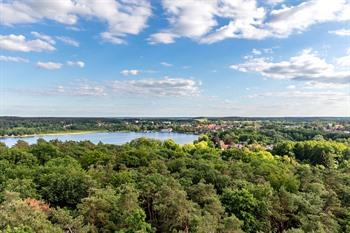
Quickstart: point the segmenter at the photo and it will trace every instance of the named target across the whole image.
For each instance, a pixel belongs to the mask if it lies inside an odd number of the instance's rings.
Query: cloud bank
[[[97,19],[108,24],[108,29],[100,34],[103,39],[116,44],[124,43],[124,37],[127,35],[135,35],[142,31],[146,26],[147,19],[151,16],[151,6],[150,2],[143,0],[134,1],[94,0],[90,1],[82,0],[70,0],[48,1],[38,0],[40,1],[25,1],[13,0],[0,3],[0,7],[1,23],[5,25],[11,25],[29,23],[36,23],[45,20],[50,20],[67,25],[75,25],[80,18],[87,19]],[[70,42],[64,38],[57,38],[75,47],[76,43]]]
[[[275,79],[285,79],[323,82],[328,83],[350,83],[350,66],[345,69],[341,69],[336,65],[329,63],[315,52],[310,49],[305,49],[297,55],[286,60],[276,62],[267,57],[249,57],[244,63],[231,65],[230,68],[243,72],[252,72],[257,73],[265,77]],[[343,65],[349,62],[349,56],[341,57],[337,62],[338,64]]]

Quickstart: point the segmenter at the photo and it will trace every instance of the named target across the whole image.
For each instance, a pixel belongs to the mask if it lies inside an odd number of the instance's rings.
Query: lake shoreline
[[[168,139],[172,139],[178,144],[185,144],[192,143],[193,141],[198,139],[198,135],[185,133],[153,131],[138,132],[118,131],[120,132],[98,131],[81,131],[79,132],[64,132],[56,133],[40,134],[29,136],[30,135],[25,136],[23,135],[19,137],[6,137],[0,138],[0,142],[10,147],[14,145],[19,141],[24,141],[30,144],[35,144],[37,140],[42,138],[46,141],[56,140],[63,141],[89,141],[95,144],[100,143],[120,145],[127,143],[135,139],[143,137],[163,141]]]
[[[92,133],[101,133],[110,132],[108,131],[76,131],[78,132],[70,131],[69,132],[59,131],[61,132],[49,133],[32,134],[20,135],[0,136],[0,139],[13,138],[28,138],[33,137],[46,136],[50,136],[71,135],[87,134]]]
[[[131,131],[127,130],[113,131],[103,130],[99,130],[93,131],[95,130],[91,130],[87,131],[70,131],[66,132],[64,131],[49,133],[32,134],[20,135],[0,136],[0,139],[13,138],[26,138],[44,136],[49,136],[72,135],[87,134],[94,133],[117,133],[115,132],[124,133],[132,133],[130,132],[139,133],[171,133],[188,134],[199,135],[199,134],[192,132],[181,132],[173,131],[169,132],[155,131]]]

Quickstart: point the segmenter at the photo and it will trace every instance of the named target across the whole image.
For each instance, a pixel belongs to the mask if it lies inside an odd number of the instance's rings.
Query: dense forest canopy
[[[142,232],[251,233],[260,232],[287,233],[350,232],[350,145],[349,136],[346,132],[347,123],[343,123],[341,131],[328,129],[340,124],[325,122],[282,122],[274,124],[269,121],[231,123],[235,127],[213,129],[190,144],[180,145],[171,140],[161,141],[144,138],[138,139],[124,145],[94,144],[88,141],[77,142],[71,141],[63,142],[56,140],[48,142],[41,139],[31,146],[20,140],[12,148],[0,143],[0,230],[7,233],[62,232],[114,232],[125,233]],[[213,125],[213,122],[191,121],[184,122],[194,127],[198,125]],[[58,125],[53,120],[49,119],[44,125]],[[185,123],[170,123],[170,127]],[[166,124],[169,128],[169,123],[161,120],[161,124]],[[30,123],[24,127],[32,127],[34,122]],[[225,124],[215,121],[216,126]],[[97,120],[90,121],[92,125]]]

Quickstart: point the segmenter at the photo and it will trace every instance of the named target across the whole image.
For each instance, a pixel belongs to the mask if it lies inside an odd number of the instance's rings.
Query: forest
[[[172,128],[179,132],[191,132],[195,131],[194,127],[196,122],[189,118],[178,118],[172,119],[154,118],[97,118],[79,117],[75,118],[69,117],[12,117],[0,117],[0,136],[18,136],[39,134],[72,132],[95,131],[113,132],[120,131],[157,131],[169,127],[170,123]],[[183,123],[185,127],[180,127]]]
[[[161,141],[143,138],[135,140],[123,145],[93,144],[88,141],[76,142],[71,141],[63,142],[38,140],[36,144],[30,145],[20,140],[11,148],[0,143],[0,228],[3,233],[65,232],[70,233],[89,232],[148,233],[165,232],[228,233],[252,233],[256,232],[291,233],[324,233],[350,232],[350,148],[348,138],[329,138],[321,136],[322,132],[310,139],[274,140],[274,136],[267,136],[257,132],[235,130],[222,133],[215,133],[200,136],[193,144],[178,145],[171,140]],[[218,144],[218,140],[226,141],[231,147],[223,150]],[[232,145],[241,141],[246,141],[240,149]],[[273,142],[273,148],[267,149],[264,145]]]
[[[221,135],[228,134],[233,130],[236,135],[246,134],[254,137],[257,136],[271,139],[272,143],[281,140],[305,140],[312,139],[315,135],[320,135],[327,139],[350,138],[350,118],[346,117],[330,117],[332,118],[320,117],[290,118],[251,118],[235,117],[205,118],[201,117],[195,118],[183,118],[179,117],[169,118],[106,118],[72,117],[0,117],[0,137],[17,136],[23,136],[39,134],[79,132],[90,131],[116,132],[121,131],[131,131],[135,132],[144,131],[159,131],[163,129],[170,129],[175,132],[202,134],[210,134],[215,132]]]

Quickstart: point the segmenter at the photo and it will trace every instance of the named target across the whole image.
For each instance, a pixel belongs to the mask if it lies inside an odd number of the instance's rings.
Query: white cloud
[[[60,85],[46,89],[36,89],[38,90],[31,89],[23,90],[19,90],[17,91],[23,92],[23,91],[34,95],[45,96],[74,96],[78,97],[99,96],[105,96],[107,95],[105,87],[101,85],[97,85],[96,83],[89,82],[85,80],[79,80],[73,82],[66,86]]]
[[[78,22],[79,18],[90,19],[97,19],[103,22],[107,22],[108,28],[106,32],[101,33],[102,38],[113,43],[119,43],[123,42],[126,35],[135,35],[139,33],[147,26],[146,23],[151,14],[151,5],[149,1],[143,0],[134,1],[114,0],[104,0],[103,2],[96,0],[89,1],[83,0],[71,0],[49,1],[24,1],[14,0],[10,2],[0,2],[0,7],[1,23],[7,25],[12,25],[22,23],[34,23],[42,21],[46,19],[52,20],[60,23],[72,26]]]
[[[166,13],[169,24],[169,27],[158,32],[150,36],[148,40],[152,43],[173,43],[176,38],[185,37],[196,41],[200,43],[212,43],[229,38],[262,39],[269,37],[286,37],[294,33],[305,31],[312,25],[326,22],[339,21],[350,21],[350,4],[349,0],[335,0],[331,2],[324,0],[312,0],[299,2],[292,4],[280,4],[283,0],[273,0],[267,1],[267,4],[271,4],[275,7],[268,7],[263,1],[249,0],[238,0],[234,1],[226,0],[198,1],[192,0],[182,1],[162,0],[162,6]],[[228,21],[228,23],[220,23],[220,18],[222,22]]]
[[[86,31],[83,29],[78,27],[72,26],[67,26],[66,29],[78,32],[82,31]]]
[[[42,40],[46,41],[51,44],[55,44],[55,41],[51,36],[43,34],[38,32],[32,31],[31,34],[37,38]]]
[[[254,48],[253,50],[252,48],[252,53],[255,55],[260,55],[263,53],[261,51]]]
[[[226,39],[231,38],[259,39],[263,39],[270,35],[269,31],[265,29],[263,23],[266,17],[266,9],[258,6],[257,2],[255,0],[239,1],[230,1],[218,1],[218,6],[217,13],[218,17],[224,18],[229,20],[229,23],[221,26],[205,36],[199,41],[202,43],[212,43]]]
[[[335,0],[330,3],[329,1],[325,0],[309,0],[311,1],[306,1],[294,6],[283,6],[282,8],[272,11],[271,14],[272,19],[267,23],[268,29],[271,32],[276,36],[285,37],[295,32],[299,32],[304,31],[310,27],[310,26],[315,24],[333,21],[343,21],[350,20],[350,14],[346,15],[350,9],[350,5],[348,0]]]
[[[173,78],[165,77],[161,79],[146,79],[113,81],[106,83],[96,83],[83,80],[79,80],[66,86],[60,85],[56,87],[45,90],[27,90],[25,91],[37,95],[56,95],[79,96],[104,96],[111,95],[109,96],[121,95],[125,96],[127,94],[140,97],[183,97],[198,96],[200,92],[199,88],[201,84],[200,82],[190,79],[182,78]]]
[[[305,49],[296,56],[292,57],[288,60],[281,61],[277,62],[273,62],[271,59],[263,57],[255,58],[251,58],[241,64],[236,64],[231,66],[231,68],[242,72],[255,72],[269,78],[280,79],[311,80],[316,80],[320,82],[337,83],[350,83],[350,69],[346,70],[341,70],[333,64],[328,63],[316,53],[309,49]]]
[[[55,47],[54,47],[48,42],[44,40],[39,39],[31,40],[26,40],[26,37],[22,35],[17,35],[11,34],[9,35],[0,35],[0,48],[2,49],[15,51],[28,52],[34,51],[37,52],[47,51],[51,51],[55,50]]]
[[[70,66],[76,66],[82,68],[86,65],[85,64],[83,61],[67,61],[67,65]]]
[[[284,2],[284,0],[267,0],[267,3],[272,4],[278,4]]]
[[[125,76],[132,75],[136,75],[140,74],[141,71],[136,69],[131,69],[129,70],[122,70],[120,73]]]
[[[126,43],[125,40],[119,37],[114,35],[113,33],[108,32],[105,32],[101,33],[101,36],[103,40],[114,44],[124,44]]]
[[[53,45],[57,42],[51,36],[41,33],[33,31],[30,33],[37,38],[47,42]],[[74,46],[75,47],[79,47],[79,42],[69,37],[61,36],[56,36],[55,38],[60,41],[68,45]]]
[[[168,67],[174,66],[171,64],[166,62],[163,62],[159,63],[163,66]]]
[[[239,37],[238,34],[243,34],[247,37],[251,37],[255,34],[260,33],[260,31],[252,26],[264,18],[265,12],[262,7],[258,8],[255,0],[244,0],[234,1],[224,0],[202,1],[191,0],[185,1],[162,0],[163,8],[166,12],[170,26],[169,28],[154,34],[148,39],[153,43],[173,43],[175,38],[182,37],[190,38],[202,43],[211,43],[228,38]],[[229,24],[220,26],[216,18],[221,18],[230,19]]]
[[[347,68],[349,68],[350,66],[350,53],[348,53],[348,55],[337,58],[336,61],[337,65]]]
[[[330,2],[326,0],[308,0],[287,2],[282,4],[283,0],[270,0],[266,1],[248,0],[212,0],[208,1],[190,0],[181,1],[167,0],[162,0],[162,4],[169,26],[149,36],[148,40],[150,44],[161,43],[169,44],[182,37],[191,39],[200,43],[212,43],[230,38],[259,39],[270,37],[286,37],[294,33],[303,32],[313,25],[328,22],[350,21],[350,0],[334,0]],[[67,25],[74,29],[79,19],[96,19],[107,23],[107,30],[100,34],[102,39],[117,44],[126,43],[124,38],[128,35],[137,35],[147,27],[147,21],[152,13],[151,1],[143,0],[126,1],[122,0],[104,0],[102,4],[99,0],[88,1],[84,0],[36,1],[25,1],[13,0],[13,1],[0,1],[0,13],[2,17],[1,23],[7,25],[13,25],[21,23],[36,23],[48,19]],[[347,33],[346,31],[340,33]]]
[[[56,36],[56,40],[57,39],[66,44],[69,45],[76,47],[79,47],[80,43],[79,45],[79,42],[71,38],[62,36]]]
[[[304,84],[303,85],[302,89],[323,89],[327,90],[336,89],[346,89],[350,88],[350,83],[326,83],[314,81],[309,81]]]
[[[28,63],[29,61],[30,60],[20,57],[16,57],[8,56],[0,55],[0,61],[9,62],[25,63]]]
[[[71,13],[71,12],[74,7],[74,3],[68,0],[54,1],[15,1],[17,0],[9,2],[1,2],[0,12],[2,16],[2,23],[6,25],[11,25],[21,23],[34,23],[44,19],[45,18],[50,19],[56,21],[60,23],[69,24],[75,24],[77,21],[77,16]]]
[[[39,61],[38,63],[37,61],[37,67],[44,69],[50,70],[54,70],[61,69],[61,68],[63,65],[61,63],[51,62],[52,61],[48,62],[43,62]]]
[[[334,34],[340,36],[350,36],[350,29],[337,29],[339,30],[329,31],[329,33]]]
[[[148,40],[150,44],[158,44],[156,43],[170,44],[175,42],[175,38],[180,37],[176,35],[177,34],[166,32],[161,32],[153,34],[146,40]]]
[[[162,79],[147,79],[133,80],[117,81],[113,81],[111,85],[113,92],[118,93],[126,93],[139,95],[152,96],[179,96],[177,97],[194,96],[199,95],[200,91],[199,92],[199,87],[201,83],[191,79],[177,78],[173,78],[165,77]]]
[[[67,91],[70,92],[71,95],[84,96],[106,96],[107,94],[105,90],[105,87],[97,85],[92,85],[88,83],[82,83],[70,90],[65,90],[67,93]]]
[[[174,42],[174,39],[178,37],[199,38],[209,32],[213,27],[217,25],[215,18],[216,5],[216,1],[201,1],[191,0],[181,1],[163,0],[162,2],[163,8],[168,16],[168,20],[171,25],[171,28],[158,33],[152,35],[149,39],[152,43],[170,43]]]

